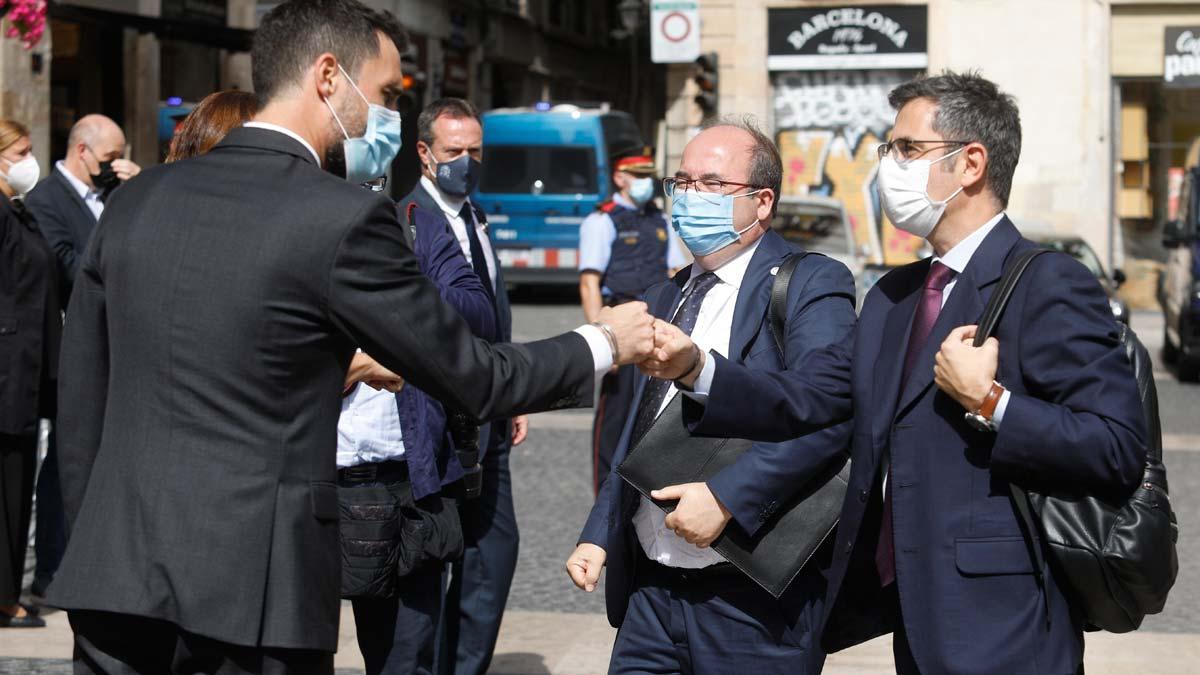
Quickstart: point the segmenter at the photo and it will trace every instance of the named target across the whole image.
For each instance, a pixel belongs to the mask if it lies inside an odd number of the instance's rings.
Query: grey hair
[[[701,126],[701,131],[718,127],[733,127],[746,132],[753,138],[748,182],[757,187],[772,189],[774,197],[771,215],[776,215],[781,194],[782,182],[782,161],[778,148],[771,138],[761,131],[755,117],[751,115],[724,116],[707,120]]]
[[[1001,91],[996,84],[982,77],[977,70],[958,73],[947,70],[936,76],[922,76],[900,85],[891,91],[888,98],[890,105],[898,111],[914,99],[927,98],[937,105],[931,127],[945,139],[978,142],[987,149],[986,184],[1003,209],[1007,206],[1013,178],[1020,154],[1022,137],[1019,113],[1015,99],[1010,95]]]

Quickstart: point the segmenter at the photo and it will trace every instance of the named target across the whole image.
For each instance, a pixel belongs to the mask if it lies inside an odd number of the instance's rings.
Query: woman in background
[[[257,111],[257,102],[254,94],[237,90],[214,92],[207,96],[187,116],[173,138],[166,163],[177,161],[204,154],[219,142],[233,129],[241,126],[252,118]]]
[[[45,627],[45,621],[19,603],[31,515],[40,418],[54,418],[57,380],[57,364],[62,325],[55,256],[21,198],[36,184],[40,174],[27,127],[13,121],[0,119],[0,309],[0,628]]]

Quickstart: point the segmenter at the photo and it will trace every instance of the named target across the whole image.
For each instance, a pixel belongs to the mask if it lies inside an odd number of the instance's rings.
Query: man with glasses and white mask
[[[1040,255],[1028,267],[991,339],[975,348],[975,326],[1008,265],[1036,245],[1022,237],[1005,213],[1020,150],[1021,130],[1016,101],[976,73],[946,73],[901,84],[888,97],[897,114],[890,142],[880,148],[879,189],[884,212],[897,227],[927,240],[935,255],[892,271],[871,290],[863,304],[855,341],[818,352],[802,366],[781,374],[749,370],[717,354],[706,354],[672,326],[658,323],[657,354],[645,369],[693,390],[683,412],[692,433],[778,440],[846,418],[854,404],[852,468],[829,576],[828,614],[821,643],[830,652],[891,632],[897,673],[1075,673],[1082,670],[1083,627],[1050,567],[1037,570],[1012,502],[1010,482],[1033,489],[1066,488],[1119,501],[1139,484],[1146,457],[1145,424],[1135,378],[1102,289],[1087,268],[1064,254]]]
[[[806,566],[778,600],[708,547],[727,528],[738,528],[751,535],[760,530],[780,505],[786,503],[843,453],[851,430],[844,424],[780,442],[756,444],[708,481],[663,487],[652,497],[679,503],[669,516],[614,472],[606,479],[566,570],[576,585],[589,593],[595,589],[603,567],[607,565],[606,600],[609,621],[619,629],[609,673],[819,673],[824,657],[813,634],[823,613],[825,582],[818,562]],[[855,324],[853,279],[842,263],[814,254],[800,261],[791,280],[784,345],[775,343],[767,313],[775,274],[787,258],[802,251],[770,229],[782,183],[782,163],[774,143],[747,121],[725,120],[710,125],[687,144],[676,176],[664,180],[665,193],[672,202],[672,226],[695,257],[695,263],[645,292],[652,314],[705,347],[757,372],[778,372],[798,366],[811,352],[849,338]],[[618,466],[678,393],[670,382],[640,377],[613,464]]]

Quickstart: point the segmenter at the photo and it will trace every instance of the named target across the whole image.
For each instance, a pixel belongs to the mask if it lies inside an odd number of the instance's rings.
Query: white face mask
[[[31,155],[18,162],[12,163],[5,159],[4,161],[9,163],[9,168],[6,173],[0,174],[13,190],[18,194],[23,196],[33,189],[37,183],[40,176],[40,167],[35,157]]]
[[[917,237],[926,238],[939,222],[949,201],[963,191],[961,187],[944,200],[936,201],[930,198],[927,191],[931,166],[962,152],[962,147],[935,160],[920,159],[906,162],[902,165],[888,155],[881,160],[878,175],[878,188],[883,210],[896,227]]]

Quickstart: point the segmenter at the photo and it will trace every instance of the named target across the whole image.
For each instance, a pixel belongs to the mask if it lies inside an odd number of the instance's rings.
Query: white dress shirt
[[[999,222],[1004,218],[1005,214],[1001,212],[988,221],[981,227],[960,242],[942,257],[934,256],[932,260],[944,264],[956,273],[942,291],[942,306],[944,307],[957,282],[958,277],[963,272],[978,248]],[[705,403],[712,386],[716,363],[714,359],[707,359],[705,364],[694,385],[693,392],[688,392],[689,396],[701,403]],[[1006,389],[998,402],[992,419],[998,427],[1002,421],[1011,395]]]
[[[737,298],[744,276],[761,239],[714,271],[719,280],[710,289],[703,299],[692,334],[693,341],[703,349],[727,356]],[[641,546],[650,559],[667,566],[693,569],[705,567],[725,560],[710,548],[702,549],[686,541],[665,526],[665,512],[643,496],[633,519],[634,528]],[[695,280],[704,270],[693,266],[692,274],[684,287],[681,299],[691,292]],[[658,410],[659,415],[673,399],[678,390],[672,383],[669,393]]]
[[[244,127],[271,130],[288,136],[302,144],[310,153],[316,162],[317,166],[322,166],[323,164],[315,149],[303,138],[295,132],[285,127],[273,124],[263,122],[251,121],[243,124]]]
[[[67,170],[63,161],[59,160],[55,165],[56,170],[62,174],[79,195],[98,222],[104,209],[104,204],[100,198],[100,192],[90,187]]]
[[[343,468],[362,464],[404,459],[405,450],[395,394],[384,390],[376,390],[360,382],[347,396],[343,397],[338,425],[337,466]]]
[[[461,215],[462,208],[469,201],[467,197],[460,197],[443,193],[427,176],[422,175],[420,180],[422,185],[445,215],[457,240],[469,264],[473,264],[467,230]],[[486,226],[477,222],[472,211],[470,225],[474,228],[484,254],[492,290],[496,291],[497,276],[495,258]]]

